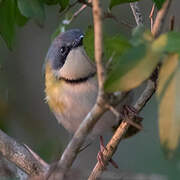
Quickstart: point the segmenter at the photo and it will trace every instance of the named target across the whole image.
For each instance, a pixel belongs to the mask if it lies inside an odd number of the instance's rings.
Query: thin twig
[[[111,105],[109,104],[106,104],[106,106],[116,117],[119,122],[119,118],[121,117],[119,112],[120,111],[116,110],[116,108],[115,108]]]
[[[149,16],[151,25],[151,30],[152,32],[153,24],[154,24],[153,20],[153,16],[155,7],[155,3],[154,2]]]
[[[111,56],[108,60],[105,66],[106,70],[109,70],[110,66],[115,55],[115,52],[113,52]]]
[[[99,88],[99,93],[104,93],[104,88],[105,74],[105,70],[103,62],[102,64],[103,54],[103,40],[102,23],[102,14],[101,5],[99,0],[93,0],[93,10],[94,28],[94,35],[95,39],[94,43],[95,49],[95,56],[97,71],[98,82]]]
[[[65,14],[72,8],[77,4],[78,4],[78,1],[76,1],[73,3],[68,5],[68,7],[61,13],[60,14],[61,17],[65,15],[63,14]]]
[[[46,167],[50,166],[42,159],[41,159],[39,155],[38,155],[31,149],[25,144],[24,145],[28,150],[34,157],[39,163],[40,161],[40,165],[41,164],[45,167]]]
[[[111,159],[117,148],[123,136],[126,132],[130,125],[129,122],[128,124],[129,119],[124,119],[109,142],[106,147],[107,151],[105,151],[103,152],[104,162],[105,165],[108,165],[109,160]],[[142,109],[149,100],[153,94],[155,90],[155,88],[154,83],[150,80],[149,80],[146,88],[139,98],[134,106],[138,112]],[[98,161],[94,168],[88,180],[96,180],[103,172],[103,170]],[[133,120],[133,116],[130,120],[131,121]]]
[[[28,150],[24,145],[20,144],[16,141],[7,135],[2,131],[0,129],[0,153],[7,159],[13,163],[29,175],[33,176],[38,175],[45,173],[48,169],[49,168],[48,164],[43,163],[41,162],[45,162],[43,160],[39,161],[39,159],[36,159],[34,155],[36,153],[32,154],[32,149],[30,152],[28,147]]]
[[[141,13],[140,6],[139,8],[139,3],[137,2],[133,2],[135,3],[130,3],[130,6],[131,8],[136,21],[136,23],[139,27],[139,25],[143,25],[144,24],[143,17]]]
[[[79,14],[83,12],[83,10],[85,10],[88,6],[89,2],[90,4],[92,0],[88,0],[88,4],[84,4],[73,14],[71,18],[68,22],[69,25]]]
[[[168,13],[169,8],[172,1],[173,0],[166,0],[163,5],[162,8],[158,11],[154,24],[152,29],[152,33],[155,38],[160,35],[160,34],[162,31],[164,24],[164,22]]]

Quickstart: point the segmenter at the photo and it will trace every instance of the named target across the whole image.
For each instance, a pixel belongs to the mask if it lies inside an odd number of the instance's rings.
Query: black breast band
[[[74,84],[78,84],[84,82],[85,82],[89,79],[95,76],[96,72],[95,72],[93,73],[92,73],[85,77],[76,79],[69,79],[62,77],[58,78],[61,80],[65,81],[67,83]]]

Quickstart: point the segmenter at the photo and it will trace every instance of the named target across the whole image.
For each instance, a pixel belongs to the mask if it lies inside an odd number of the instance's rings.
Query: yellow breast
[[[45,87],[46,99],[52,111],[59,114],[63,114],[65,108],[65,104],[61,101],[61,96],[63,95],[61,91],[62,91],[62,88],[61,88],[64,82],[57,79],[54,75],[52,71],[51,67],[47,62],[45,72]]]

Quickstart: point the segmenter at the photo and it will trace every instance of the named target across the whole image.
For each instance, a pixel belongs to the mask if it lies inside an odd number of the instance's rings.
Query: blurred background
[[[26,144],[41,156],[45,160],[50,163],[58,159],[65,148],[71,137],[63,127],[59,125],[44,100],[45,95],[44,90],[44,81],[42,73],[42,67],[45,56],[51,41],[52,34],[64,18],[59,15],[57,6],[48,6],[46,9],[46,20],[43,28],[38,27],[33,21],[29,21],[23,28],[17,28],[15,43],[13,50],[9,51],[4,41],[0,38],[0,126],[7,134],[13,137],[20,142]],[[170,180],[179,180],[180,176],[180,161],[173,162],[166,159],[160,147],[158,133],[157,110],[157,106],[155,97],[153,97],[142,111],[141,116],[144,117],[143,124],[144,130],[134,137],[122,141],[114,157],[120,168],[117,171],[148,174],[158,174],[163,176]],[[96,156],[99,149],[98,139],[92,145],[80,153],[73,166],[88,171],[92,169],[96,162]],[[86,8],[67,28],[79,28],[86,32],[88,25],[93,24],[91,10],[90,8]],[[129,5],[122,5],[114,7],[113,11],[119,20],[123,21],[135,28],[135,21]],[[129,37],[132,29],[127,26],[120,23],[118,24],[111,19],[107,19],[104,24],[104,28],[107,33],[112,34],[119,32]],[[171,15],[175,15],[175,30],[180,30],[180,1],[174,0],[169,14],[168,21]],[[147,27],[150,28],[150,21],[148,17],[153,3],[149,0],[144,0],[140,2],[141,8]],[[72,15],[78,8],[78,6],[70,11]],[[105,141],[106,143],[111,135],[106,135]],[[168,30],[168,22],[164,29]],[[110,165],[108,169],[115,171]]]

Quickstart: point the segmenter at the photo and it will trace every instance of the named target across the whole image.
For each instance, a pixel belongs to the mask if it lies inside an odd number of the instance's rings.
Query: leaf
[[[125,37],[119,34],[114,36],[108,37],[110,36],[105,36],[104,41],[104,52],[106,60],[108,60],[113,54],[113,62],[115,58],[116,59],[125,52],[131,47],[130,43],[129,42]]]
[[[83,40],[83,44],[87,54],[90,58],[92,60],[94,60],[94,32],[92,27],[90,25],[85,33],[84,39]]]
[[[157,92],[156,92],[158,100],[159,106],[159,130],[160,140],[162,147],[163,147],[166,154],[169,158],[173,158],[174,155],[179,144],[180,136],[180,110],[179,112],[180,104],[180,93],[179,95],[180,89],[180,63],[177,54],[172,54],[167,57],[167,58],[163,64],[160,71],[158,85]]]
[[[119,5],[123,3],[128,3],[138,1],[140,0],[111,0],[110,3],[109,8],[112,9],[112,7]]]
[[[16,5],[15,19],[16,24],[21,27],[22,26],[24,26],[27,22],[29,19],[22,15],[18,7]]]
[[[59,0],[60,8],[61,6],[60,12],[62,12],[69,4],[69,0]]]
[[[45,11],[43,2],[40,0],[19,0],[17,1],[18,3],[18,7],[22,15],[23,15],[28,18],[32,18],[36,20],[39,24],[42,24],[44,22],[45,18]]]
[[[153,0],[153,1],[158,9],[161,9],[162,6],[165,1],[166,0]]]
[[[130,43],[134,46],[136,46],[146,42],[152,42],[153,38],[153,37],[150,31],[147,31],[143,25],[141,25],[137,26],[137,27],[133,29],[132,34],[132,38],[130,39]]]
[[[131,48],[120,57],[118,61],[114,66],[113,70],[109,73],[108,77],[105,83],[105,90],[109,92],[120,91],[128,91],[133,88],[137,87],[139,85],[146,79],[150,76],[156,66],[158,62],[160,57],[159,53],[153,52],[151,48],[151,46],[143,44],[140,45],[135,47]]]
[[[13,0],[5,0],[0,3],[0,33],[2,37],[5,41],[9,49],[12,49],[13,42],[15,34],[15,1]]]
[[[104,54],[105,60],[108,60],[113,54],[113,60],[114,60],[122,54],[128,49],[131,47],[131,46],[128,40],[123,36],[119,34],[112,36],[110,36],[104,35]],[[94,32],[92,27],[89,27],[85,34],[85,36],[83,42],[85,49],[88,55],[91,59],[94,59]]]
[[[157,48],[160,52],[160,50],[164,52],[171,53],[180,53],[180,32],[167,32],[169,33],[162,34],[160,37],[155,40],[153,44],[153,48],[157,50]]]

